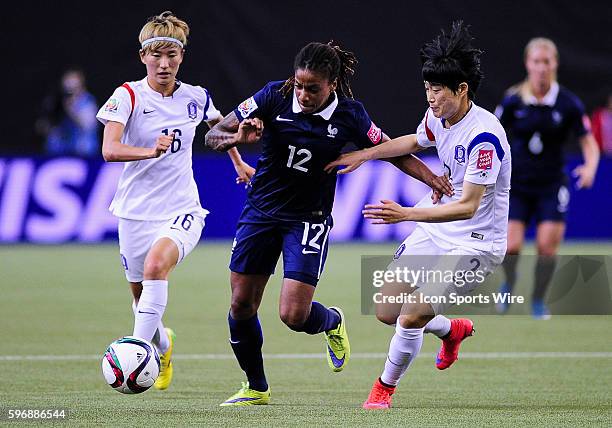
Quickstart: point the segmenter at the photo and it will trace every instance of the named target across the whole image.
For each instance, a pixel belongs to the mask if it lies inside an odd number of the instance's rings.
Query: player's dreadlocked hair
[[[358,61],[355,55],[351,52],[344,50],[332,41],[325,44],[316,42],[312,42],[303,47],[297,55],[294,62],[294,70],[303,69],[321,73],[327,77],[330,83],[337,79],[337,92],[341,95],[346,97],[353,98],[353,94],[350,84],[350,78],[355,72],[355,67]],[[280,91],[285,96],[291,93],[296,82],[293,76],[286,80]]]
[[[480,55],[484,52],[472,46],[473,38],[469,32],[468,27],[464,26],[462,21],[457,21],[452,24],[452,29],[448,36],[443,29],[440,35],[424,45],[420,52],[421,60],[423,64],[422,69],[423,81],[440,84],[448,87],[455,93],[458,89],[460,83],[464,82],[468,83],[468,98],[473,99],[484,75],[480,68]]]

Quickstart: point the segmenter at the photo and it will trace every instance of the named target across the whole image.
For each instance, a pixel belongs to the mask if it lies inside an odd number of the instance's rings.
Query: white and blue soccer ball
[[[126,336],[111,343],[104,354],[102,360],[102,372],[107,383],[114,389],[119,392],[126,394],[136,394],[141,393],[149,389],[154,383],[159,375],[160,367],[160,361],[159,356],[155,348],[152,344],[145,340],[131,336]]]

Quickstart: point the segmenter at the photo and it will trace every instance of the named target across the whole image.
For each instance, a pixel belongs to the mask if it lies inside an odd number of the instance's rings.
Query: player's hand
[[[156,141],[156,145],[153,149],[152,154],[152,158],[158,158],[167,151],[170,147],[174,139],[174,133],[168,135],[160,135]]]
[[[236,135],[236,142],[240,144],[249,144],[257,142],[260,138],[263,132],[264,126],[263,122],[258,118],[244,119],[239,125]]]
[[[346,174],[351,172],[355,170],[365,162],[369,159],[367,155],[366,150],[358,150],[351,152],[342,154],[334,161],[327,164],[324,168],[324,172],[330,173],[338,166],[346,166],[346,167],[337,171],[337,174]]]
[[[362,211],[364,218],[373,219],[373,224],[391,224],[409,220],[408,216],[411,208],[404,207],[393,201],[389,200],[381,200],[381,204],[367,204]]]
[[[234,167],[237,174],[236,180],[236,184],[244,183],[246,188],[247,188],[253,175],[254,175],[256,171],[255,168],[251,167],[248,163],[242,161],[238,164],[234,164]]]
[[[432,199],[434,204],[440,200],[442,195],[450,196],[454,196],[454,189],[447,176],[442,174],[441,176],[437,176],[431,180],[429,184],[433,191]]]
[[[594,182],[596,170],[595,172],[592,168],[589,168],[585,165],[580,165],[571,172],[573,176],[578,178],[576,185],[577,189],[591,188]]]
[[[443,195],[443,194],[436,190],[433,190],[432,193],[431,198],[434,205],[436,204],[442,199]]]

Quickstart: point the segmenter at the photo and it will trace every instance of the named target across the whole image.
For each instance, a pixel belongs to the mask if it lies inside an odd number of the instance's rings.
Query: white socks
[[[437,315],[425,325],[424,329],[424,333],[431,333],[435,335],[440,338],[444,337],[446,335],[450,332],[451,326],[451,321],[447,318],[442,315]]]
[[[167,351],[170,345],[169,338],[161,319],[158,326],[151,343],[156,346],[159,352],[164,353]],[[132,308],[135,316],[137,312],[137,308],[136,303],[133,299]]]
[[[152,342],[157,348],[159,352],[164,353],[168,350],[170,344],[168,335],[162,323],[160,318],[157,329]]]
[[[161,319],[158,326],[151,343],[156,346],[159,352],[164,353],[167,351],[170,345],[169,338]],[[136,301],[132,301],[132,307],[134,315],[136,315],[137,311]]]
[[[385,384],[395,386],[406,371],[411,363],[420,351],[423,340],[424,329],[405,329],[398,324],[396,326],[396,332],[391,341],[388,355],[383,373],[380,378]]]
[[[142,280],[143,289],[135,313],[135,319],[133,335],[151,342],[157,330],[160,329],[160,351],[165,351],[162,345],[163,337],[167,342],[168,339],[162,324],[161,320],[167,304],[168,294],[168,281],[164,280]],[[166,351],[169,344],[165,346]]]

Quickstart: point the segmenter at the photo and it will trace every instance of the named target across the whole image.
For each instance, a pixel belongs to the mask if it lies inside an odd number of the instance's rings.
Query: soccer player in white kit
[[[208,211],[202,208],[192,170],[192,145],[197,125],[204,121],[211,127],[223,118],[206,89],[177,81],[176,76],[183,59],[189,33],[189,26],[170,12],[164,12],[157,16],[150,18],[140,31],[139,40],[141,44],[140,57],[147,70],[147,76],[141,80],[126,83],[117,88],[96,117],[105,125],[102,152],[106,162],[126,162],[116,192],[109,209],[119,220],[118,230],[121,260],[133,294],[135,319],[133,335],[153,342],[160,352],[161,372],[154,386],[158,389],[166,389],[171,382],[173,370],[171,358],[175,336],[172,330],[163,326],[162,317],[168,300],[168,277],[173,268],[189,254],[199,241]],[[237,150],[233,149],[230,154],[238,175],[237,182],[248,182],[255,170],[242,161]]]
[[[472,101],[482,77],[479,58],[482,52],[472,46],[472,37],[460,21],[453,24],[450,35],[444,32],[422,48],[423,76],[429,107],[415,134],[403,136],[376,147],[346,154],[327,166],[348,165],[338,173],[349,173],[367,160],[380,159],[412,153],[434,145],[456,192],[450,197],[427,196],[413,208],[403,207],[392,201],[384,200],[379,204],[366,205],[363,216],[374,220],[374,224],[385,224],[416,220],[417,228],[399,247],[389,270],[393,270],[401,255],[415,269],[425,268],[430,270],[450,268],[453,273],[472,271],[479,272],[483,278],[501,263],[505,254],[511,167],[510,150],[504,129],[494,115],[479,107]],[[424,332],[436,334],[442,340],[442,347],[436,358],[437,369],[446,369],[456,360],[461,341],[473,333],[473,322],[468,319],[449,319],[441,315],[451,304],[450,295],[464,296],[481,283],[475,280],[462,284],[452,279],[446,282],[417,283],[414,302],[404,303],[399,314],[377,313],[382,322],[397,324],[383,373],[375,382],[363,407],[367,409],[385,409],[390,407],[392,395],[399,381],[421,349]],[[443,296],[446,300],[433,301],[426,296]]]

